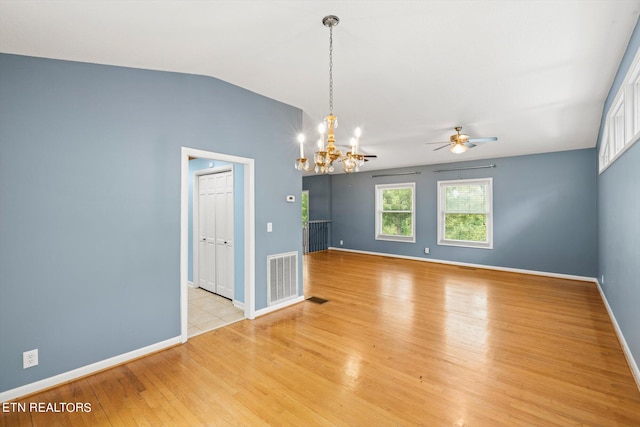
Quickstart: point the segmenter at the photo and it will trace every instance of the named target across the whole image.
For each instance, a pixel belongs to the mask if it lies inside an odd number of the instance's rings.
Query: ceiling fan
[[[373,159],[377,158],[377,155],[373,154],[365,154],[361,152],[357,153],[360,154],[364,157],[364,161],[367,162],[371,159]],[[353,146],[340,146],[344,151],[345,152],[350,152],[353,150]]]
[[[466,152],[470,148],[476,147],[476,143],[495,141],[499,138],[495,137],[471,138],[470,139],[469,135],[461,134],[462,126],[458,126],[454,128],[457,133],[450,136],[450,142],[429,142],[425,144],[445,144],[440,147],[434,149],[433,151],[437,151],[446,147],[450,147],[450,151],[453,153],[458,154]]]

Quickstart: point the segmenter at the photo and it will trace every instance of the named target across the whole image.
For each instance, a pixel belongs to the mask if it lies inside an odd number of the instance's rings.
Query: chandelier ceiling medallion
[[[337,117],[333,114],[333,29],[339,22],[339,18],[334,15],[328,15],[321,20],[325,26],[329,28],[329,115],[325,117],[323,122],[318,127],[318,131],[320,135],[318,142],[318,151],[315,152],[313,158],[314,161],[313,166],[304,155],[304,147],[305,137],[302,133],[298,135],[298,140],[300,147],[300,156],[295,163],[295,169],[302,171],[314,171],[322,174],[334,172],[333,162],[340,159],[345,173],[357,172],[364,163],[366,157],[362,154],[358,154],[358,147],[361,131],[359,127],[355,129],[355,136],[351,138],[350,149],[345,155],[335,146],[335,137],[334,132],[338,125]],[[325,133],[326,135],[326,149],[325,146]]]

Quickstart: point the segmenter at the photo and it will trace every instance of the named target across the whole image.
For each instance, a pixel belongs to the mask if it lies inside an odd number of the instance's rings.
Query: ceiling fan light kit
[[[329,45],[329,115],[325,117],[323,122],[318,127],[318,131],[320,135],[318,142],[318,148],[313,157],[313,166],[304,155],[304,143],[306,138],[302,133],[298,135],[298,141],[300,148],[300,156],[295,163],[295,169],[302,171],[312,171],[323,174],[334,172],[334,162],[340,160],[345,173],[357,172],[366,160],[363,154],[358,153],[359,141],[361,134],[361,129],[357,127],[350,142],[350,150],[345,154],[335,146],[335,130],[338,125],[337,117],[333,113],[333,29],[340,21],[338,17],[334,15],[327,15],[322,20],[323,25],[329,28],[330,32]],[[326,149],[325,146],[325,131],[326,133]]]
[[[450,151],[455,154],[460,154],[465,152],[469,149],[468,148],[466,145],[459,143],[455,143],[451,146]]]
[[[450,136],[450,140],[448,143],[444,142],[429,142],[425,144],[445,144],[440,147],[434,149],[433,151],[435,151],[448,147],[451,152],[455,154],[460,154],[466,152],[469,148],[473,148],[477,145],[473,142],[486,142],[495,141],[499,138],[495,137],[471,138],[470,139],[469,135],[461,133],[462,127],[457,125],[454,129],[456,132],[456,134]]]

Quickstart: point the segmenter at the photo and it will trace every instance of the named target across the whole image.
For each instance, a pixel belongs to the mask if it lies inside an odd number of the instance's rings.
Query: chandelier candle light
[[[333,46],[333,27],[339,23],[339,17],[332,15],[328,15],[321,20],[325,26],[329,28],[330,32],[329,45],[329,115],[324,118],[324,122],[318,126],[318,131],[320,135],[318,142],[318,150],[314,155],[314,162],[313,166],[304,155],[304,147],[305,137],[302,133],[298,135],[298,141],[300,145],[300,156],[295,163],[295,169],[302,171],[313,171],[324,174],[328,172],[334,172],[333,162],[339,159],[342,163],[343,171],[347,173],[357,172],[364,163],[364,154],[358,154],[359,139],[361,135],[361,131],[359,127],[355,129],[355,137],[351,139],[350,148],[346,155],[336,148],[335,143],[335,136],[334,132],[338,125],[337,118],[333,113],[333,60],[332,56]],[[325,131],[326,133],[326,149],[325,146]]]

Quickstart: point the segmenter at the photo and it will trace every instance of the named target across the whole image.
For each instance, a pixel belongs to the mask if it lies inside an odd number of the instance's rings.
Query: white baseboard
[[[107,359],[66,372],[9,390],[0,393],[0,402],[4,402],[16,399],[20,397],[42,391],[62,384],[124,363],[179,344],[181,343],[181,337],[179,336],[160,342]]]
[[[640,391],[640,370],[636,362],[616,319],[614,314],[609,304],[605,294],[598,280],[594,279],[593,281],[595,282],[613,325],[624,354],[626,358],[639,391]]]
[[[617,335],[637,386],[640,391],[640,371],[614,315],[598,280],[592,277],[580,276],[530,270],[518,269],[486,265],[465,263],[428,258],[424,258],[391,254],[357,250],[333,247],[329,247],[329,250],[333,250],[397,258],[429,262],[486,269],[535,275],[566,279],[586,281],[595,283],[604,303]]]
[[[388,257],[420,261],[443,264],[460,266],[477,268],[493,270],[526,274],[543,276],[574,280],[587,281],[591,282],[596,279],[592,277],[572,275],[549,272],[544,272],[533,270],[520,269],[488,265],[467,263],[430,258],[426,258],[393,254],[357,250],[333,247],[329,247],[328,250],[333,250]]]
[[[301,302],[305,300],[304,296],[300,296],[275,305],[267,307],[256,311],[254,316],[258,317],[281,309]]]
[[[233,300],[233,305],[237,308],[243,310],[244,310],[245,305],[244,302],[236,300]]]

